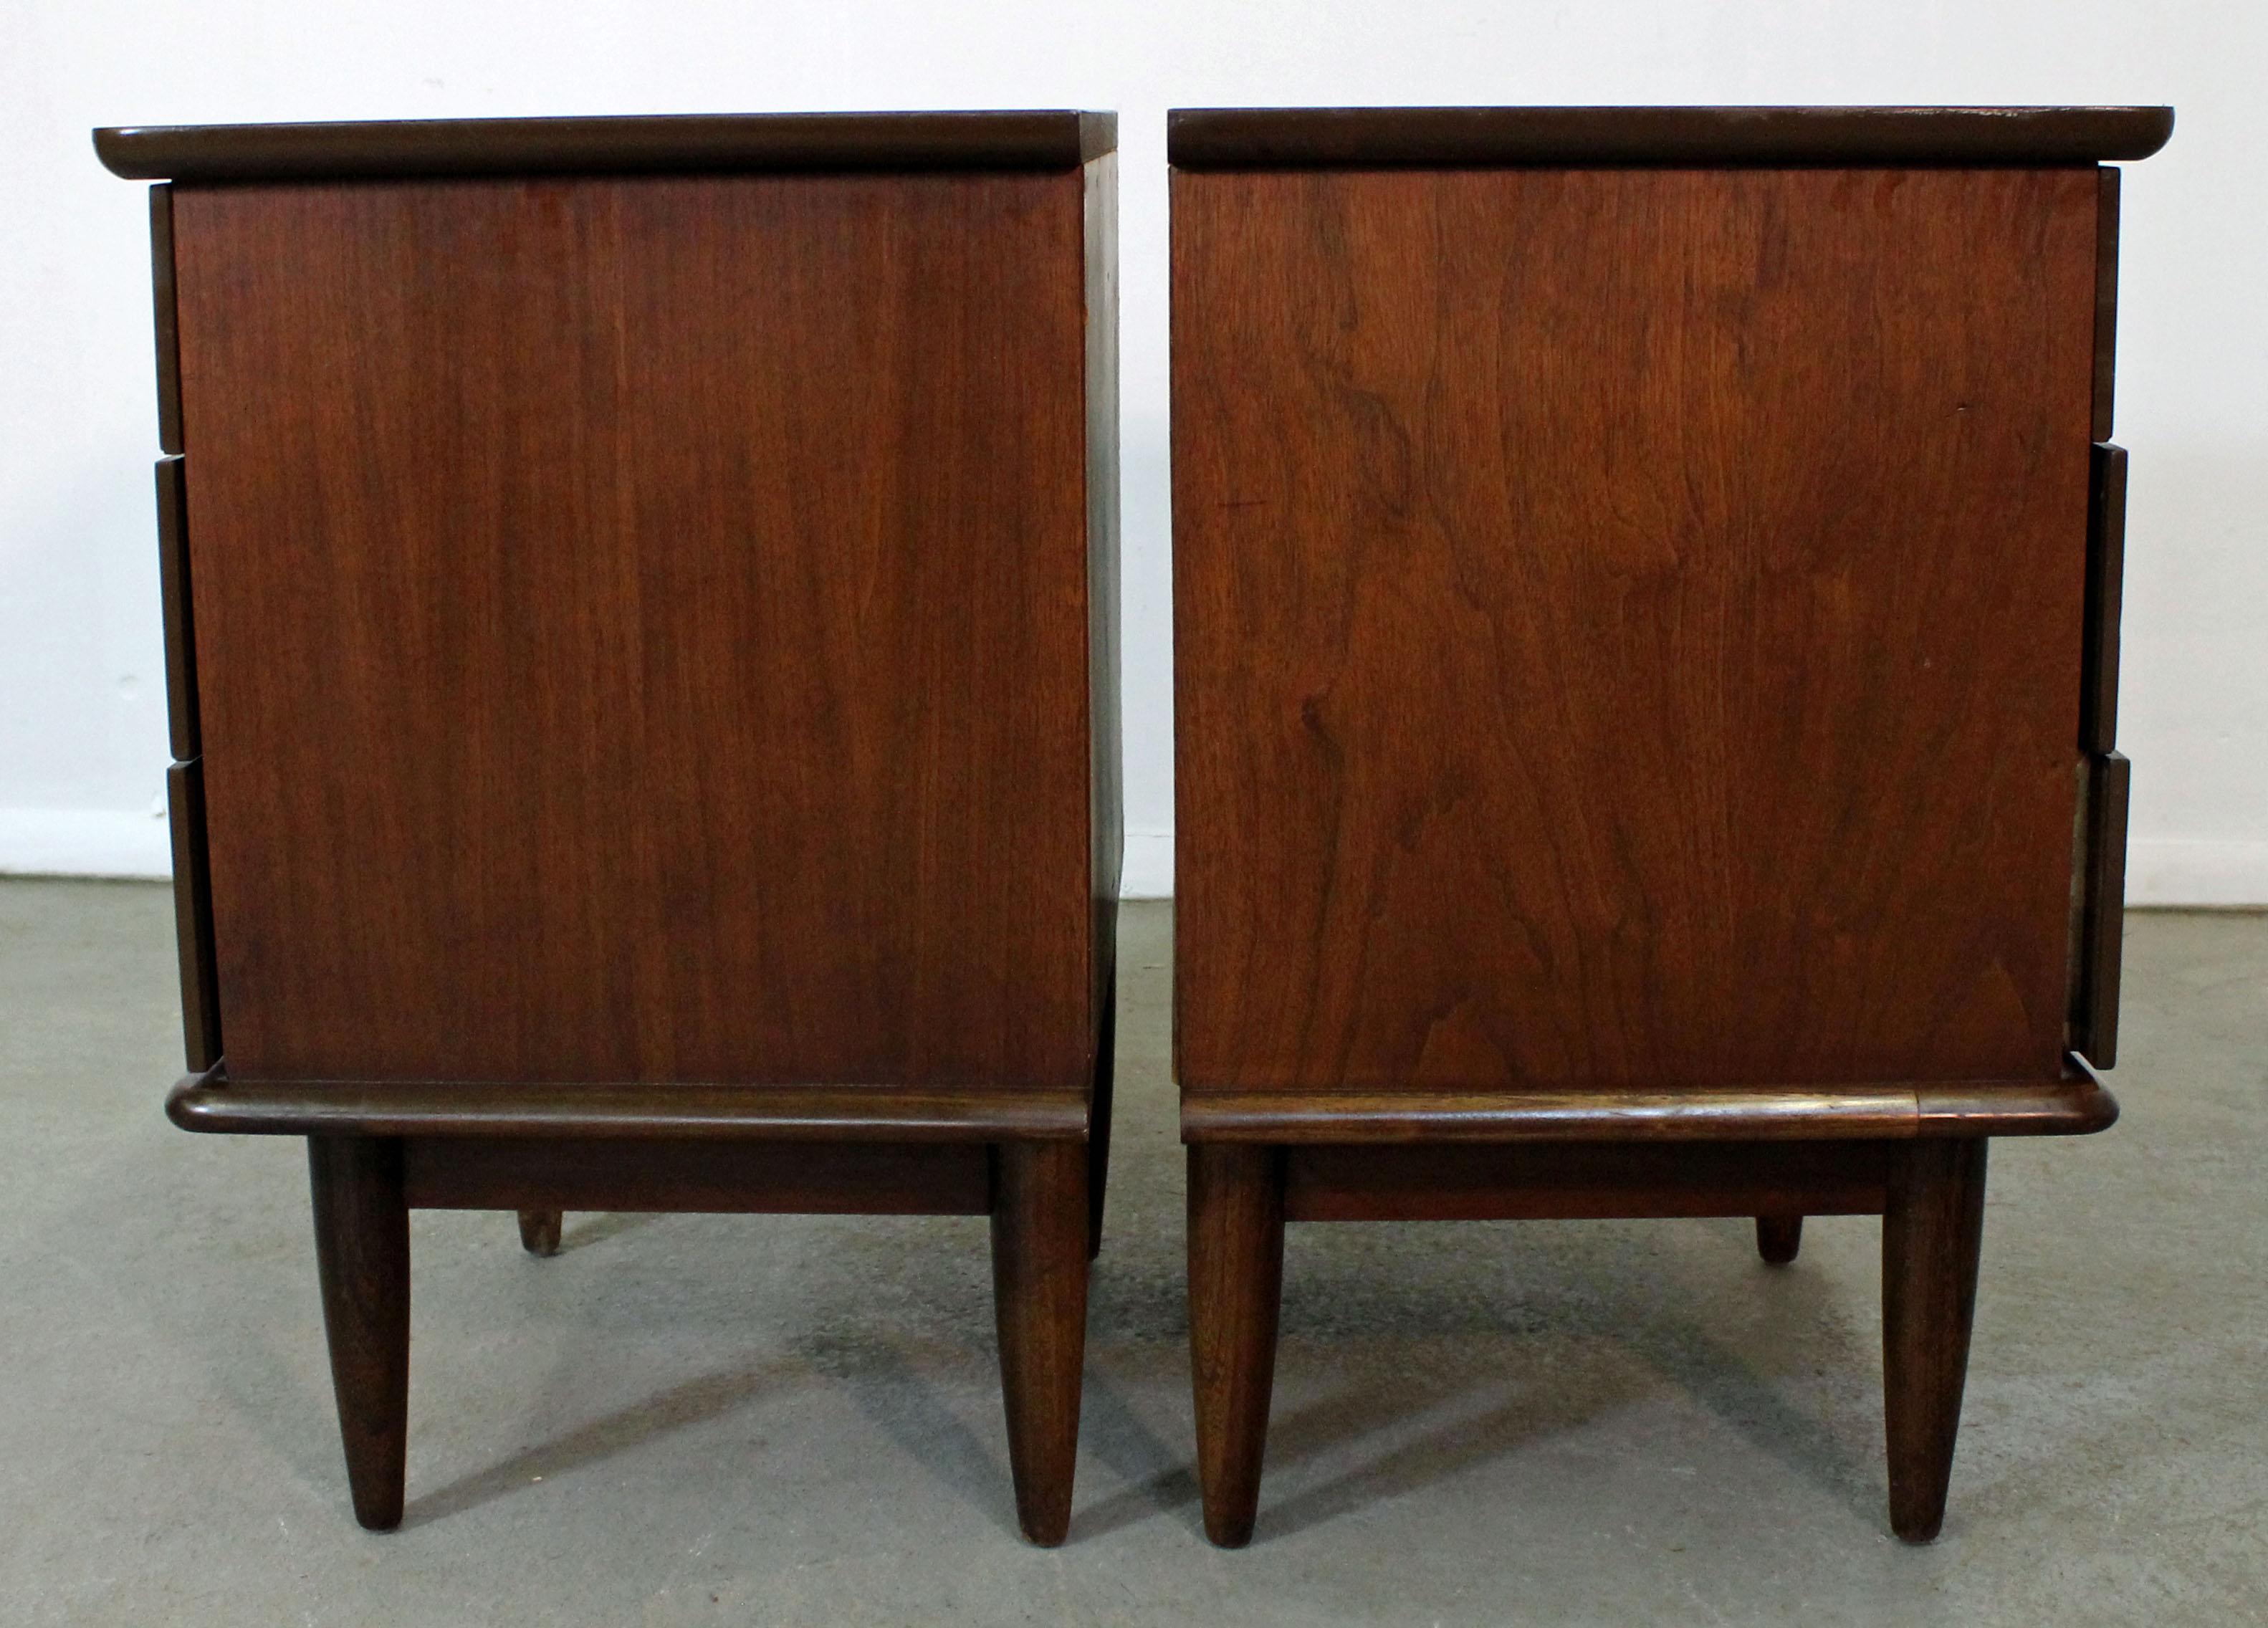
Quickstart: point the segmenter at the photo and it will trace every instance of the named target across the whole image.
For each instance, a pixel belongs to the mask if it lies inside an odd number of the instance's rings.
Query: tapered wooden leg
[[[1781,1265],[1790,1263],[1796,1258],[1800,1249],[1803,1219],[1800,1214],[1777,1214],[1756,1217],[1757,1248],[1762,1257],[1768,1264]]]
[[[1883,1314],[1885,1352],[1885,1400],[1891,1522],[1899,1537],[1916,1543],[1935,1538],[1943,1520],[1968,1360],[1983,1223],[1987,1142],[1976,1139],[1912,1141],[1893,1156],[1883,1227]]]
[[[1012,1472],[1020,1528],[1030,1542],[1049,1547],[1061,1543],[1068,1533],[1080,1406],[1086,1315],[1089,1226],[1087,1149],[1074,1141],[1005,1143],[996,1147],[991,1232],[997,1315]]]
[[[1250,1541],[1256,1518],[1277,1348],[1284,1235],[1283,1163],[1278,1149],[1244,1145],[1207,1144],[1189,1146],[1188,1156],[1189,1283],[1196,1424],[1204,1527],[1211,1543],[1237,1548]]]
[[[519,1233],[524,1249],[530,1254],[545,1257],[555,1256],[559,1249],[563,1222],[563,1212],[554,1209],[521,1209],[518,1213]]]
[[[337,1407],[355,1513],[364,1528],[387,1531],[399,1525],[403,1511],[409,1339],[409,1239],[401,1143],[395,1139],[340,1136],[309,1138],[310,1170],[318,1264]]]
[[[1108,1178],[1115,1071],[1116,976],[1115,966],[1104,983],[1103,1003],[1093,1085],[1088,1140],[1089,1168],[1088,1179],[1089,1226],[1088,1251],[1090,1261],[1099,1255]]]

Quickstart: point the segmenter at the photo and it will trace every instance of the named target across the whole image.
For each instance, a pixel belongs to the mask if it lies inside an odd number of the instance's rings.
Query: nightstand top
[[[2171,107],[1668,107],[1178,109],[1168,114],[1168,161],[1183,169],[1547,166],[1567,167],[1916,167],[2080,165],[2148,157],[2164,144],[2174,125]]]
[[[1074,167],[1116,148],[1116,116],[1113,112],[1018,111],[792,114],[454,120],[107,128],[93,132],[98,157],[114,173],[130,179],[219,182],[649,173],[1052,170]]]

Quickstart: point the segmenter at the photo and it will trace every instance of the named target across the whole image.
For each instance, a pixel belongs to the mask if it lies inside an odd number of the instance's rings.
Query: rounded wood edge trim
[[[1727,1090],[1649,1093],[1296,1094],[1282,1092],[1182,1092],[1182,1130],[1184,1142],[1258,1142],[1285,1145],[1338,1143],[1875,1139],[1911,1138],[1917,1133],[1918,1103],[1913,1086],[1859,1086],[1837,1088]]]
[[[2014,1085],[1977,1085],[1952,1081],[1918,1088],[1919,1135],[1926,1138],[2096,1134],[2115,1125],[2121,1110],[2115,1096],[2076,1055],[2067,1057],[2067,1072],[2063,1079]]]
[[[635,1138],[905,1142],[1084,1141],[1088,1135],[1089,1101],[1085,1091],[955,1092],[875,1087],[783,1087],[661,1084],[490,1085],[431,1082],[232,1083],[220,1067],[179,1079],[166,1098],[167,1117],[185,1131],[229,1134]]]
[[[1971,166],[2093,164],[2147,158],[2166,144],[2175,123],[2170,107],[1425,107],[1176,109],[1168,112],[1167,162],[1189,169],[1471,166]]]
[[[114,173],[130,180],[230,182],[559,174],[1071,169],[1116,148],[1116,113],[1030,110],[489,119],[99,128],[92,133],[97,157]]]

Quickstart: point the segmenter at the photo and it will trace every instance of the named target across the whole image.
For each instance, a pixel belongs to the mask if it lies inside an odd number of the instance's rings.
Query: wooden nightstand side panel
[[[1077,167],[1002,173],[711,175],[175,186],[183,386],[196,433],[189,508],[217,961],[232,998],[230,1072],[239,1080],[895,1082],[1011,1091],[1084,1087],[1094,1049],[1094,921],[1082,185]]]
[[[1655,1087],[2060,1078],[2066,1036],[2073,743],[2079,726],[2099,195],[2095,168],[2036,169],[1349,169],[1176,171],[1173,190],[1179,1077],[1190,1093]]]

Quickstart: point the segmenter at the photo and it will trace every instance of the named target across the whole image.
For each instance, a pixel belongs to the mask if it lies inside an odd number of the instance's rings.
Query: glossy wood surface
[[[1882,1276],[1886,1419],[1891,1519],[1894,1530],[1910,1543],[1936,1538],[1943,1519],[1965,1381],[1983,1227],[1988,1141],[1965,1140],[1914,1143],[1894,1155],[1882,1235]]]
[[[1940,1136],[2092,1134],[2116,1123],[2118,1104],[2078,1057],[2066,1056],[2064,1077],[2053,1081],[1957,1080],[1901,1086],[1857,1085],[1815,1089],[1706,1087],[1676,1090],[1500,1090],[1452,1093],[1380,1089],[1364,1092],[1185,1092],[1180,1114],[1183,1140],[1255,1142],[1286,1145],[1336,1144],[1583,1142],[1602,1138],[1667,1142],[1801,1141]]]
[[[94,130],[96,154],[114,173],[131,178],[239,183],[291,180],[553,174],[1071,169],[1116,148],[1116,114],[1062,111],[1012,111],[632,116],[119,127]]]
[[[167,1116],[182,1129],[234,1134],[342,1134],[434,1136],[592,1136],[646,1138],[987,1142],[999,1138],[1083,1140],[1090,1115],[1086,1091],[917,1090],[889,1085],[765,1087],[677,1082],[242,1082],[232,1079],[225,1066],[180,1080],[167,1099]]]
[[[1892,1085],[1856,1085],[1831,1091],[1712,1087],[1606,1092],[1577,1087],[1548,1091],[1424,1092],[1381,1088],[1363,1093],[1267,1090],[1189,1093],[1182,1109],[1184,1136],[1190,1140],[1261,1141],[1277,1144],[1430,1142],[1590,1141],[1602,1138],[1698,1140],[1736,1135],[1790,1140],[1912,1135],[1918,1115],[1913,1088]]]
[[[1587,1143],[1536,1145],[1440,1145],[1299,1146],[1280,1150],[1285,1218],[1292,1221],[1541,1219],[1751,1216],[1767,1213],[1859,1214],[1881,1212],[1892,1143],[1867,1140],[1825,1143]]]
[[[1173,179],[1179,1073],[1192,1106],[1204,1093],[1625,1091],[1719,1086],[2059,1079],[2063,1064],[2095,273],[2097,184],[2092,169],[2036,171],[1181,173]]]
[[[995,1149],[991,1227],[996,1311],[1010,1457],[1020,1528],[1032,1543],[1048,1547],[1061,1543],[1068,1534],[1079,1433],[1087,1309],[1089,1242],[1086,1150],[1065,1144],[1010,1143]]]
[[[2076,165],[2146,157],[2165,144],[2174,125],[2169,107],[1517,107],[1179,109],[1168,113],[1168,161],[1182,168],[1248,168],[1526,166],[1837,166]]]
[[[355,1514],[363,1527],[390,1531],[401,1522],[404,1498],[410,1317],[409,1234],[401,1144],[389,1138],[310,1137],[308,1144],[319,1274],[336,1403]]]
[[[1942,1081],[1918,1088],[1916,1136],[1925,1138],[1968,1138],[1984,1136],[2088,1135],[2105,1131],[2117,1123],[2120,1110],[2115,1096],[2100,1084],[2082,1057],[2067,1055],[2066,1079],[2051,1086],[2037,1085],[2020,1090],[1997,1087],[1989,1082]]]
[[[696,1142],[582,1136],[542,1137],[411,1137],[403,1139],[406,1189],[412,1207],[625,1212],[921,1214],[983,1214],[990,1206],[986,1146],[880,1142]]]
[[[218,969],[236,1080],[883,1082],[1006,1094],[1086,1090],[1094,1041],[1093,873],[1082,173],[175,188],[184,406],[195,431],[188,491]]]
[[[1284,1155],[1269,1147],[1192,1145],[1188,1153],[1188,1242],[1191,1358],[1203,1518],[1207,1537],[1217,1545],[1239,1548],[1249,1541],[1255,1526],[1272,1388],[1280,1308],[1285,1212]]]

